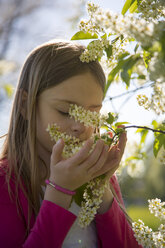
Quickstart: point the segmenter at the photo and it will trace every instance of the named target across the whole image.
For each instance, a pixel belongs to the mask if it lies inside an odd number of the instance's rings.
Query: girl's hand
[[[101,140],[98,140],[93,151],[89,154],[90,151],[93,144],[93,142],[91,139],[87,140],[81,150],[74,155],[70,158],[65,160],[62,157],[62,152],[64,147],[64,143],[61,138],[54,146],[52,151],[50,169],[50,180],[54,181],[58,185],[67,189],[71,190],[75,190],[95,177],[95,174],[100,171],[102,171],[102,167],[105,167],[105,163],[108,158],[108,151],[109,147]]]
[[[106,161],[104,165],[99,171],[95,172],[94,177],[97,177],[103,174],[107,175],[106,176],[106,179],[109,179],[114,173],[118,168],[122,157],[124,152],[125,147],[127,139],[126,134],[126,132],[122,132],[124,133],[121,133],[117,144],[111,147],[108,152],[108,156]],[[91,168],[92,171],[95,168]],[[124,126],[120,126],[121,128]]]
[[[126,137],[126,132],[122,133],[121,132],[118,143],[109,150],[109,154],[107,160],[101,170],[94,175],[99,177],[100,173],[103,173],[107,176],[103,179],[105,180],[109,180],[117,169],[118,169],[122,156],[124,152],[125,147],[127,138]],[[106,188],[102,199],[102,202],[98,211],[99,214],[102,214],[108,211],[112,204],[114,196],[110,189]]]

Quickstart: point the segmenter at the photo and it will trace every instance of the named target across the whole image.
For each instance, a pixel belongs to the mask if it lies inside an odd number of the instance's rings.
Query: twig
[[[111,97],[110,97],[104,101],[113,100],[117,98],[119,98],[131,93],[134,93],[139,90],[152,86],[154,83],[150,83],[149,85],[145,85],[141,86],[140,87],[130,91],[125,92],[121,94]]]
[[[145,129],[153,131],[153,132],[157,132],[165,134],[165,131],[161,130],[153,129],[145,126],[141,126],[131,125],[132,126],[128,126],[122,127],[123,129],[132,128]]]

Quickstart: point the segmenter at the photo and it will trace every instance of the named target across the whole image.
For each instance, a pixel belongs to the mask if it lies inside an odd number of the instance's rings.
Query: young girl
[[[71,103],[83,107],[88,110],[99,112],[102,105],[105,77],[99,62],[82,63],[79,58],[84,49],[82,45],[65,41],[51,41],[36,48],[28,57],[23,67],[18,84],[14,101],[9,129],[5,139],[0,159],[0,247],[5,248],[34,248],[83,247],[92,248],[96,247],[131,248],[140,247],[135,240],[128,217],[125,212],[118,182],[114,174],[119,165],[124,149],[126,141],[126,133],[121,134],[118,144],[110,149],[101,140],[97,142],[93,152],[89,153],[93,144],[91,136],[94,132],[93,128],[89,127],[69,117],[68,111]],[[72,199],[75,190],[86,183],[102,174],[106,174],[106,179],[108,178],[110,183],[103,196],[101,204],[94,219],[88,227],[82,230],[77,224],[77,213],[80,207]],[[50,123],[55,123],[60,127],[60,131],[76,137],[85,142],[84,146],[74,155],[67,159],[63,158],[62,153],[65,142],[61,139],[55,144],[51,141],[50,136],[46,129]]]

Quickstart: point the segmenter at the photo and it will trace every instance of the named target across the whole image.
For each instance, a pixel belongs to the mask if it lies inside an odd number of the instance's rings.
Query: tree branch
[[[122,127],[123,129],[132,128],[142,129],[151,130],[153,132],[157,132],[165,134],[165,131],[161,130],[154,129],[144,126],[140,126],[133,125],[129,126]]]
[[[125,92],[121,94],[111,97],[110,97],[104,101],[110,100],[114,100],[114,99],[122,97],[131,93],[134,93],[139,90],[152,86],[154,83],[151,83],[147,84],[146,86],[146,84],[135,89],[130,91]]]

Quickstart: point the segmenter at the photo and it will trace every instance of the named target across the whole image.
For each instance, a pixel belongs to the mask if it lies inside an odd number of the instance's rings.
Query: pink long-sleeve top
[[[37,217],[33,214],[31,218],[30,227],[30,234],[26,237],[26,228],[28,221],[28,203],[22,190],[20,188],[18,194],[21,205],[21,217],[19,216],[16,203],[10,199],[4,170],[0,167],[0,247],[3,248],[60,248],[69,230],[77,217],[69,211],[47,200],[43,200],[40,210]],[[124,214],[120,208],[115,198],[114,199],[111,207],[105,214],[96,214],[95,221],[97,231],[98,243],[98,248],[140,248],[140,247],[134,237],[133,231],[128,223]],[[115,176],[112,176],[111,182],[120,200],[123,202],[122,199],[119,185]],[[14,185],[11,181],[11,187],[14,193]]]

